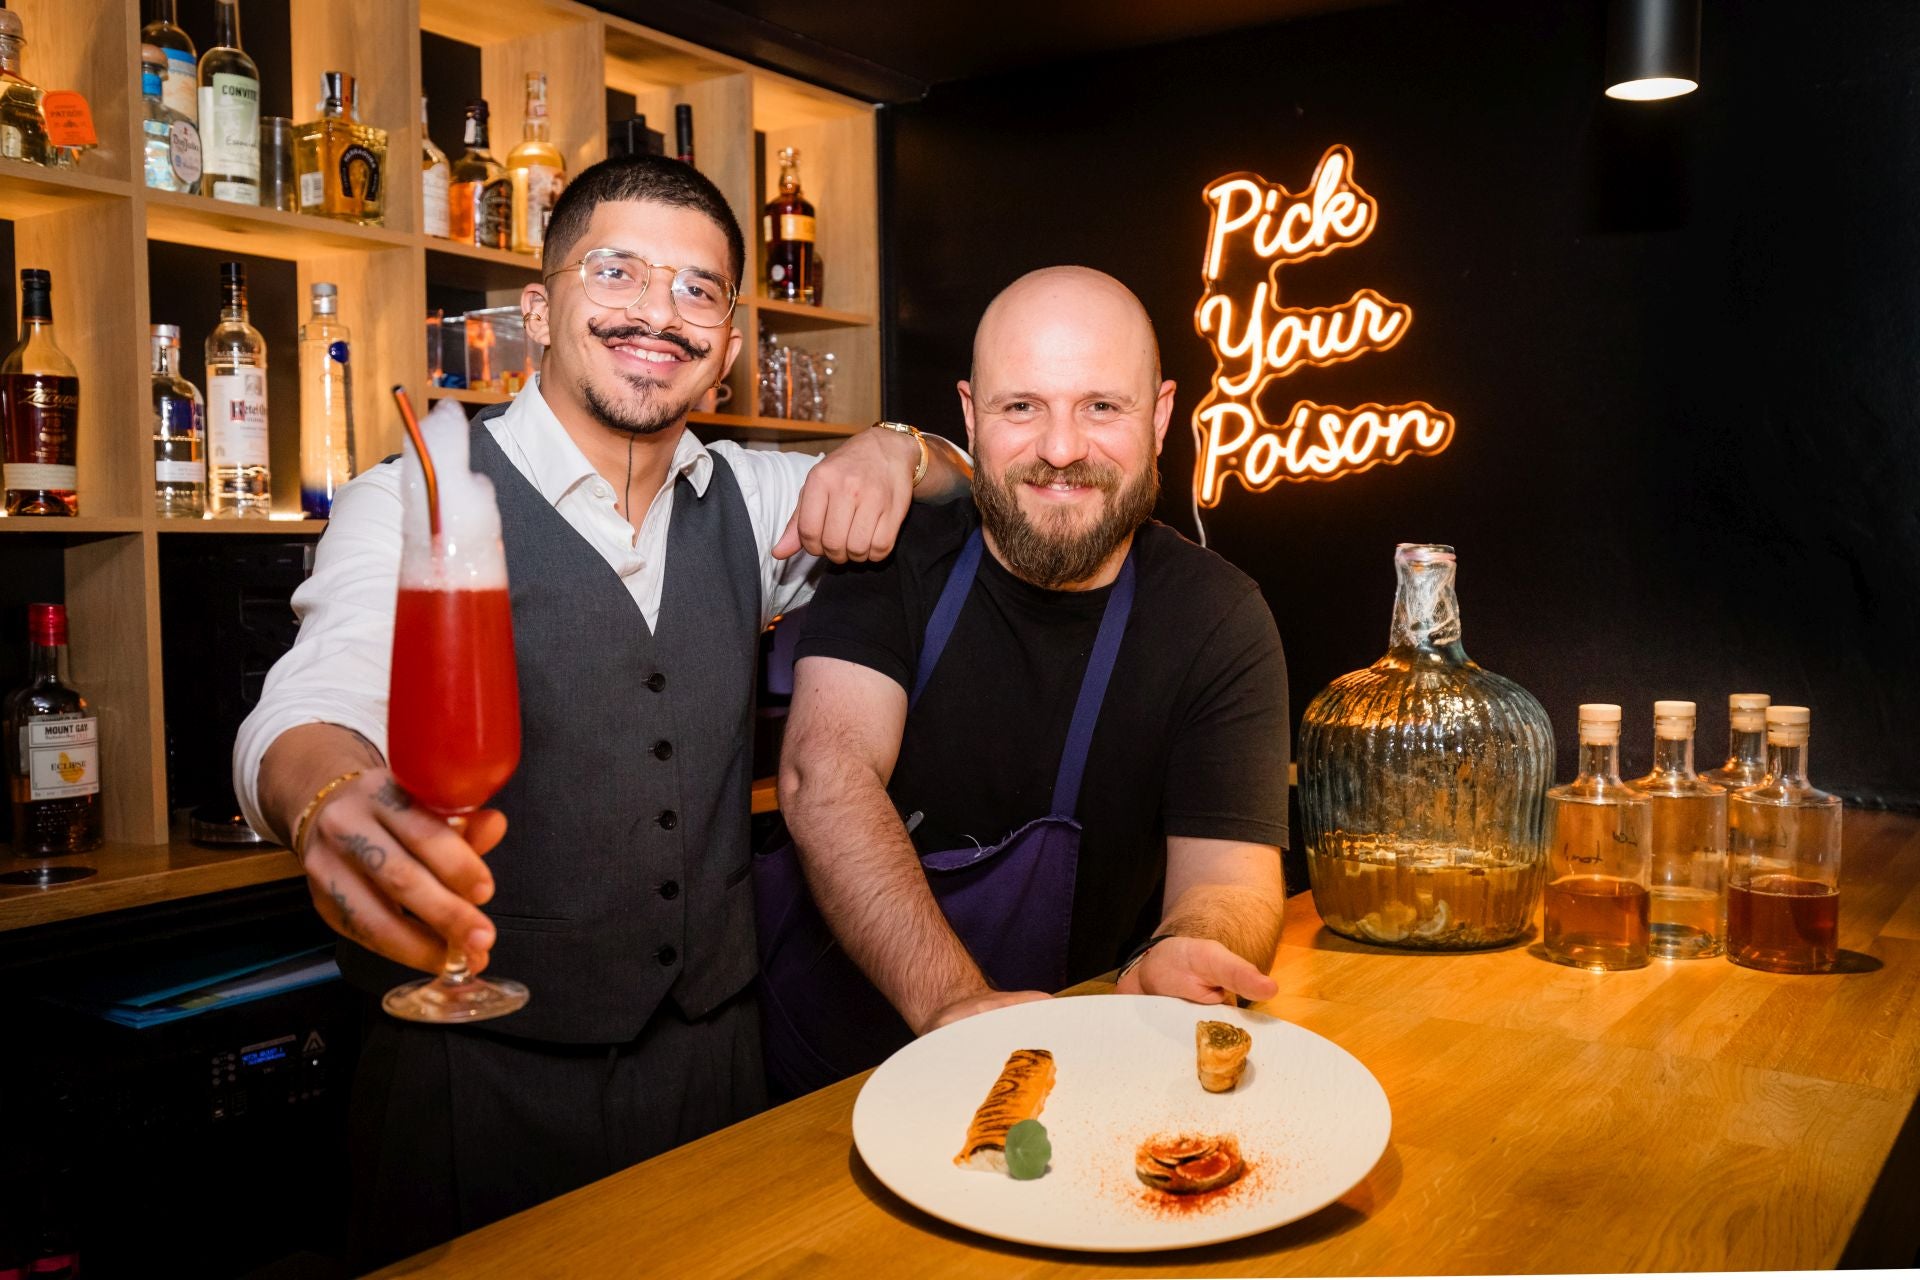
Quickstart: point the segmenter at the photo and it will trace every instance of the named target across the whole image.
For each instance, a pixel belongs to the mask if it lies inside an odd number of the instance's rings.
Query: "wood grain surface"
[[[1841,922],[1846,972],[1795,978],[1743,970],[1723,960],[1659,963],[1635,973],[1593,974],[1547,964],[1525,946],[1453,956],[1399,953],[1347,943],[1322,929],[1307,895],[1293,899],[1274,972],[1281,992],[1262,1008],[1339,1042],[1375,1072],[1393,1104],[1394,1137],[1372,1174],[1334,1205],[1300,1222],[1240,1242],[1177,1252],[1095,1256],[1021,1247],[975,1236],[916,1211],[878,1185],[852,1147],[850,1115],[862,1077],[833,1086],[387,1269],[389,1277],[618,1274],[641,1261],[655,1275],[983,1276],[1421,1274],[1912,1266],[1920,1240],[1920,1124],[1911,1119],[1920,1082],[1920,820],[1886,814],[1848,813]]]
[[[44,888],[0,885],[0,932],[231,889],[301,877],[299,865],[290,852],[278,847],[217,850],[184,843],[154,845],[109,843],[92,853],[56,858],[17,858],[0,849],[0,872],[42,865],[93,867],[95,876]]]

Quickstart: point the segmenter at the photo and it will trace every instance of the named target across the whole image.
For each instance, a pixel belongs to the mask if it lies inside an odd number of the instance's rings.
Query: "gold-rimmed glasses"
[[[676,267],[654,264],[626,250],[600,248],[588,251],[579,261],[545,274],[545,281],[577,269],[586,297],[597,306],[623,311],[643,301],[655,271],[665,271],[671,274],[671,303],[677,315],[689,325],[706,328],[725,326],[734,311],[738,296],[737,286],[723,275],[696,267]]]

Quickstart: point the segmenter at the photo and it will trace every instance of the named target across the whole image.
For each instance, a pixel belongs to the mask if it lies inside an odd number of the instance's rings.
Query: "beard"
[[[1080,461],[1058,469],[1037,461],[1008,469],[1002,478],[976,472],[973,494],[985,528],[1015,574],[1038,587],[1057,589],[1092,578],[1106,561],[1152,514],[1159,495],[1158,463],[1149,465],[1140,476],[1125,485],[1120,470]],[[1082,529],[1072,527],[1079,514],[1063,510],[1049,511],[1037,520],[1030,518],[1018,501],[1017,486],[1026,483],[1048,484],[1056,482],[1095,487],[1105,495],[1098,516]]]
[[[577,383],[583,404],[599,423],[610,430],[634,436],[653,435],[681,421],[707,391],[703,385],[677,398],[667,396],[660,384],[642,374],[617,374],[632,396],[632,403],[625,397],[613,398],[592,384],[589,374],[582,372]],[[712,347],[697,344],[674,332],[657,332],[643,325],[624,325],[599,328],[589,323],[589,331],[597,341],[645,336],[675,344],[696,360],[706,358]]]

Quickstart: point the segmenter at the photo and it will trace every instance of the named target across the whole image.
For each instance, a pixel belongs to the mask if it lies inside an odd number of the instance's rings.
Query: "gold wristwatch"
[[[930,452],[922,432],[910,424],[885,420],[872,423],[874,429],[890,431],[900,434],[911,436],[920,449],[920,458],[913,475],[911,485],[916,488],[926,475],[930,461]]]

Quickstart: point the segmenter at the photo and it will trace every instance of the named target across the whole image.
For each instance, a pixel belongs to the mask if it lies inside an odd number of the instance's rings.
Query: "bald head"
[[[975,395],[1027,389],[999,384],[1002,379],[1024,380],[1018,375],[1039,371],[1035,366],[1051,362],[1056,370],[1080,368],[1116,375],[1132,374],[1130,380],[1149,390],[1160,382],[1157,341],[1146,309],[1127,287],[1108,274],[1082,266],[1055,266],[1030,272],[1003,289],[987,307],[975,331],[971,376]]]

